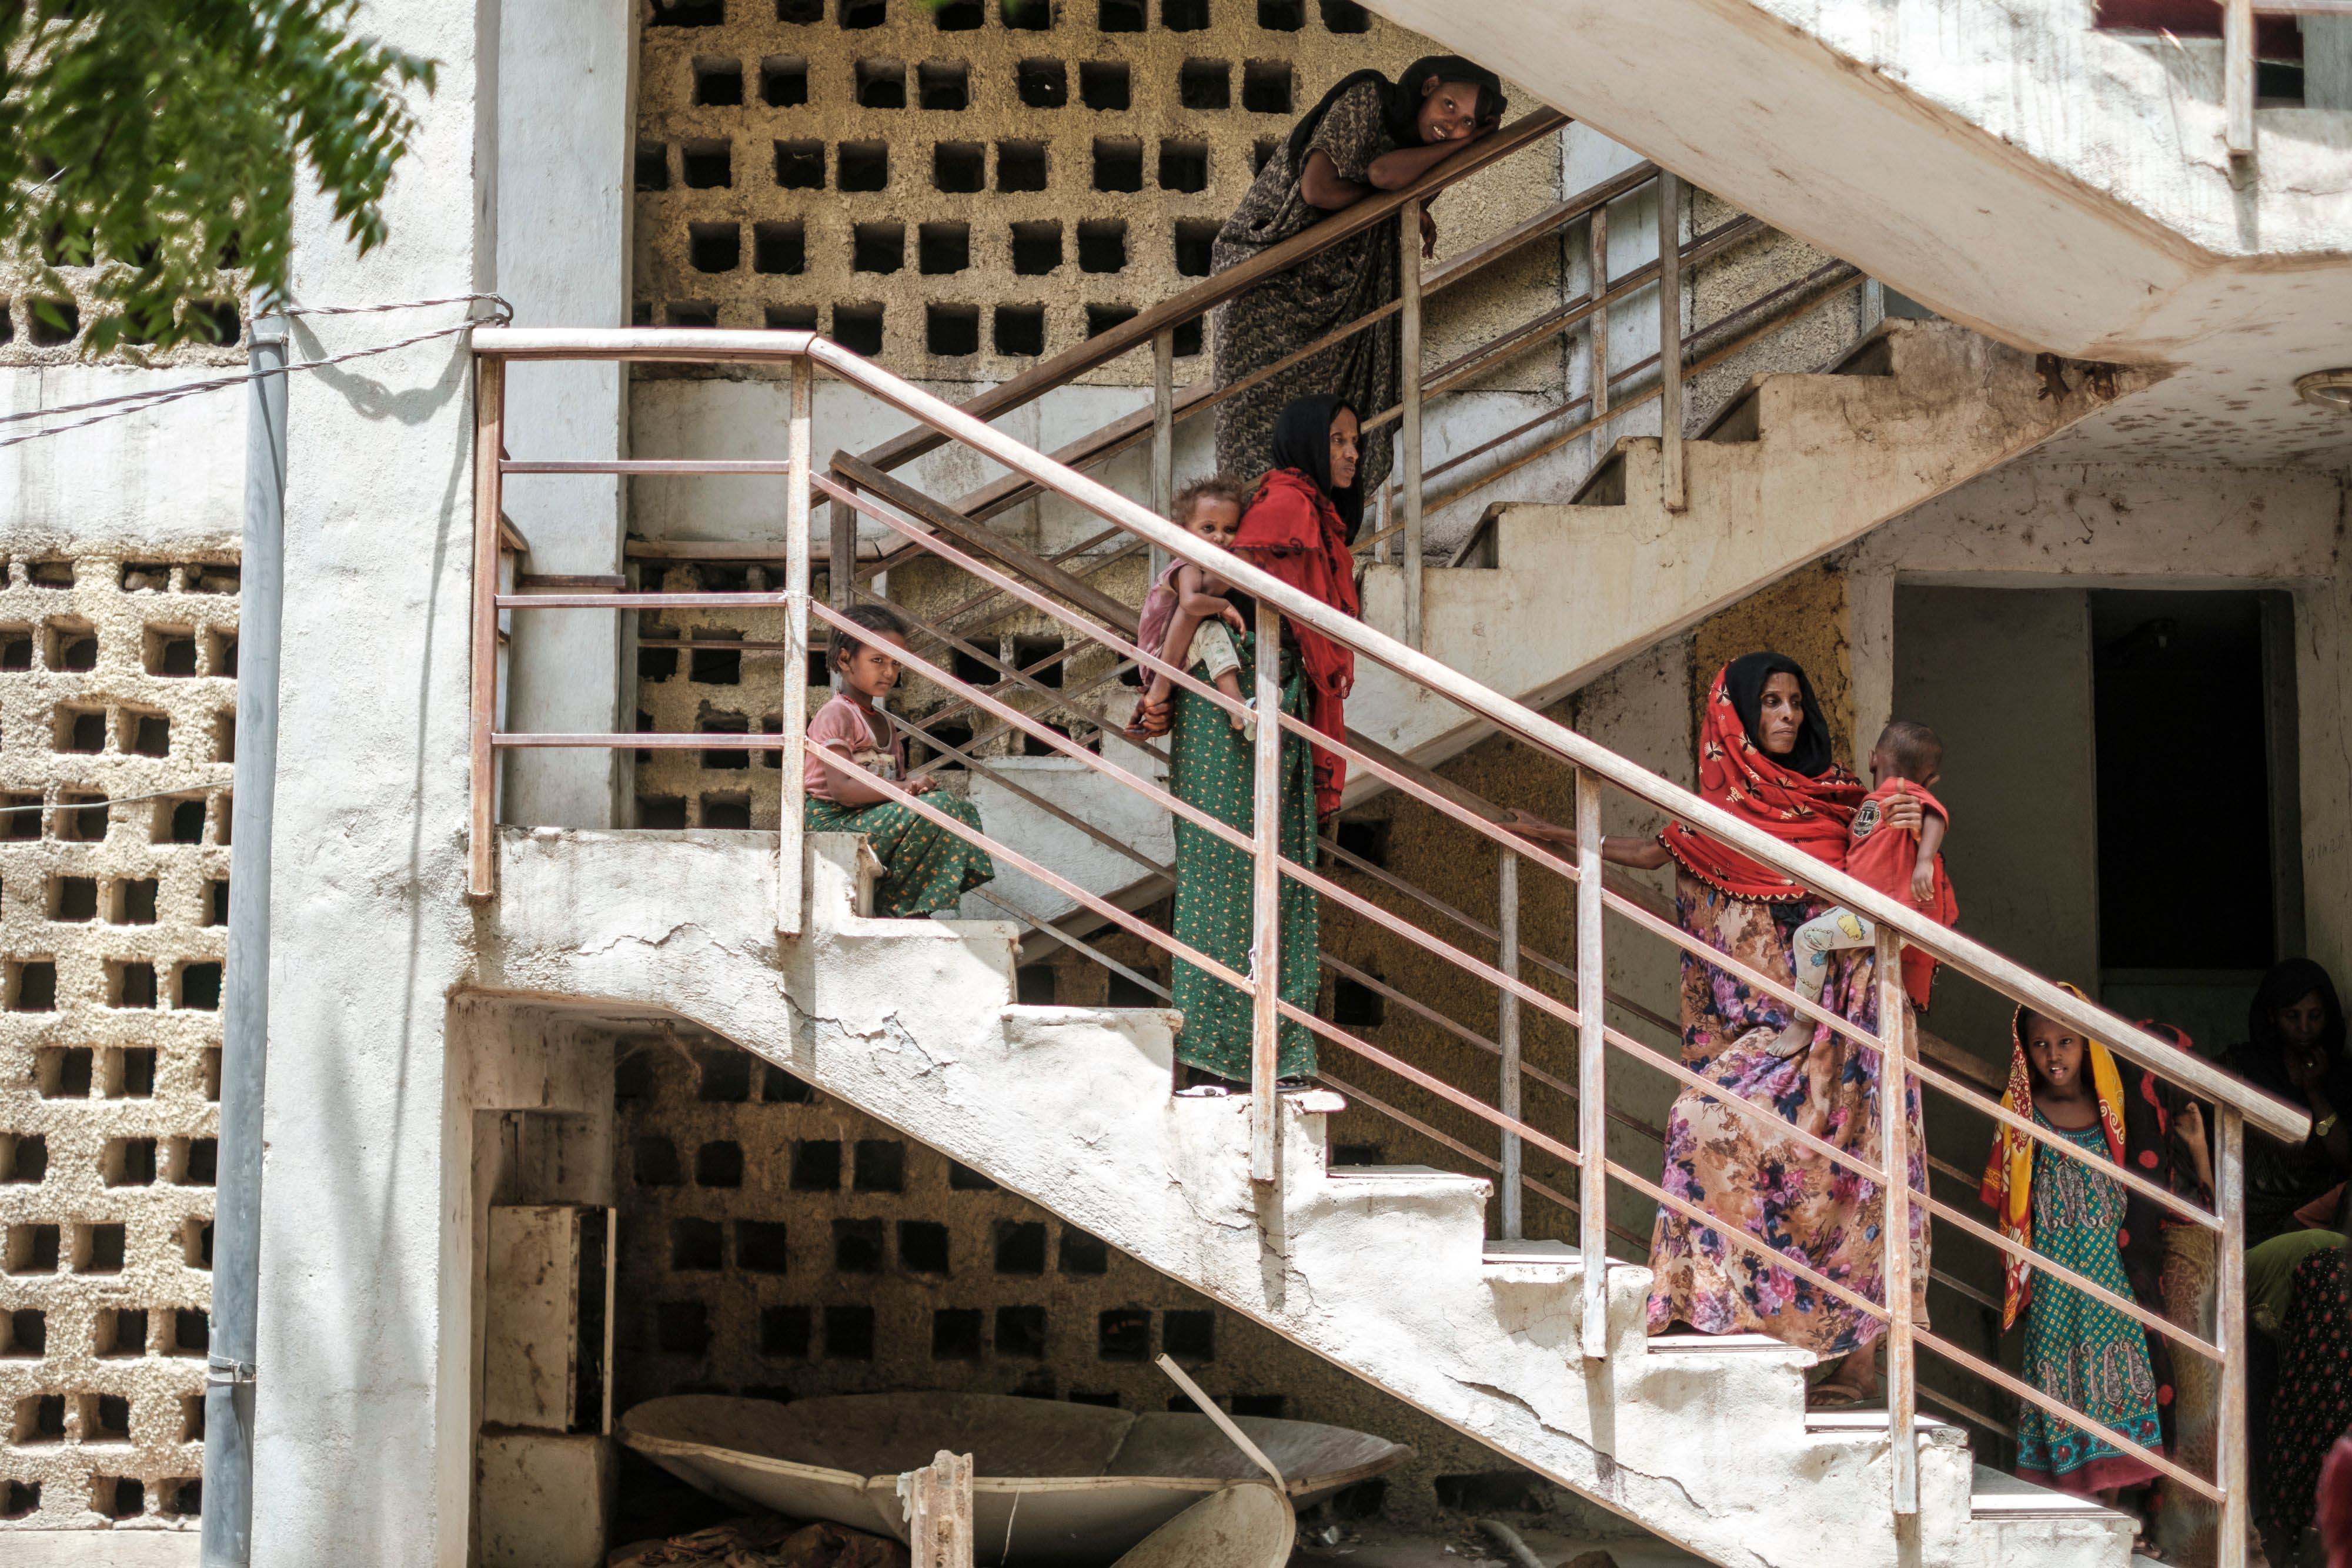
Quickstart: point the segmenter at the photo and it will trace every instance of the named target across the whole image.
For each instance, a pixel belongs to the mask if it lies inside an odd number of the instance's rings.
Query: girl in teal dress
[[[2004,1106],[2057,1134],[2091,1158],[2074,1159],[2009,1128],[1998,1134],[1981,1195],[1996,1209],[2003,1233],[2126,1300],[2137,1300],[2125,1265],[2126,1189],[2099,1167],[2126,1157],[2124,1080],[2107,1049],[2063,1024],[2020,1009],[2013,1025],[2012,1066]],[[2018,1426],[2018,1474],[2027,1480],[2115,1504],[2119,1492],[2155,1480],[2155,1469],[2106,1440],[2112,1433],[2155,1453],[2164,1450],[2158,1383],[2146,1328],[2111,1306],[2011,1257],[2008,1261],[2004,1331],[2025,1306],[2024,1379],[2095,1424],[2080,1427],[2021,1402]]]

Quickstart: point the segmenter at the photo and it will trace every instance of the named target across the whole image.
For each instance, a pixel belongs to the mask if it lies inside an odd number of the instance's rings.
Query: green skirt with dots
[[[1251,861],[1247,855],[1180,816],[1174,825],[1177,882],[1172,924],[1174,937],[1239,974],[1249,974],[1253,924]],[[1229,714],[1190,692],[1178,692],[1171,738],[1170,789],[1178,798],[1244,833],[1253,831],[1253,741],[1233,727]],[[1184,1014],[1175,1050],[1179,1061],[1244,1083],[1250,1076],[1253,1032],[1250,995],[1180,959],[1173,965],[1172,1004]],[[1319,899],[1313,891],[1286,875],[1279,885],[1279,982],[1282,998],[1305,1012],[1315,1012],[1319,990]],[[1309,747],[1286,734],[1280,751],[1279,845],[1285,859],[1312,868],[1317,855],[1315,800]],[[1313,1037],[1303,1025],[1286,1019],[1279,1025],[1278,1073],[1282,1077],[1310,1078],[1317,1069]],[[1282,711],[1302,716],[1306,709],[1306,682],[1287,654],[1283,663]],[[1252,690],[1255,649],[1248,639],[1241,642],[1243,690]]]
[[[885,870],[875,889],[873,915],[881,918],[903,918],[954,910],[964,892],[993,879],[994,870],[989,855],[975,844],[897,802],[886,800],[858,808],[809,796],[804,800],[804,826],[809,832],[851,832],[864,835]],[[940,789],[924,797],[925,802],[978,831],[982,825],[977,807],[964,798]]]

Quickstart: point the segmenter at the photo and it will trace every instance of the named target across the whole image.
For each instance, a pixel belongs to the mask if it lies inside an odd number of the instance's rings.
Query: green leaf
[[[315,184],[362,254],[385,238],[382,200],[416,129],[406,93],[434,90],[436,62],[352,32],[357,0],[0,0],[0,246],[35,267],[37,289],[70,293],[58,268],[95,267],[96,317],[82,338],[85,353],[103,353],[123,343],[160,348],[216,340],[224,324],[217,301],[239,287],[222,269],[243,267],[252,286],[284,292],[292,249],[291,203],[297,176]]]

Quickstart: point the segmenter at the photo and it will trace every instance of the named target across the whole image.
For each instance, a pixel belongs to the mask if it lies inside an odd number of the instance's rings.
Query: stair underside
[[[1920,1555],[1903,1555],[1887,1506],[1885,1427],[1820,1428],[1803,1415],[1804,1352],[1741,1342],[1648,1342],[1643,1330],[1646,1270],[1611,1266],[1606,1360],[1587,1364],[1579,1354],[1581,1260],[1562,1248],[1520,1248],[1489,1260],[1485,1180],[1427,1169],[1325,1169],[1322,1127],[1334,1096],[1286,1097],[1281,1186],[1261,1190],[1247,1181],[1248,1099],[1171,1094],[1173,1014],[1164,1010],[1037,1008],[1013,1004],[1013,928],[997,923],[864,921],[850,913],[858,878],[857,840],[821,835],[810,846],[808,936],[780,945],[772,934],[774,835],[700,831],[681,834],[541,831],[500,835],[500,895],[480,950],[477,998],[692,1019],[975,1169],[1466,1434],[1686,1548],[1727,1564],[1816,1563],[1821,1540],[1839,1540],[1843,1563],[2039,1563],[2124,1568],[2122,1517],[1978,1518],[1970,1457],[1956,1428],[1922,1422]],[[1414,1260],[1416,1290],[1395,1290],[1397,1260]]]

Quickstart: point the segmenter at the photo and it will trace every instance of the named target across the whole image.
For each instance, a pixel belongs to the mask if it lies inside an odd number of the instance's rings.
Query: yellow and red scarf
[[[1980,1188],[1980,1198],[1995,1210],[1998,1228],[2005,1237],[2030,1249],[2032,1243],[2032,1178],[2035,1142],[2022,1131],[2004,1124],[1998,1129]],[[2123,1165],[2126,1145],[2122,1080],[2113,1055],[2104,1044],[2087,1040],[2086,1054],[2098,1109],[2099,1122],[2111,1158]],[[2025,1008],[2020,1007],[2012,1017],[2012,1056],[2002,1106],[2023,1119],[2032,1120],[2032,1074],[2021,1030]],[[2002,1332],[2012,1327],[2029,1299],[2032,1267],[2019,1256],[2006,1255]],[[2062,982],[2062,988],[2087,1001],[2076,987]]]

